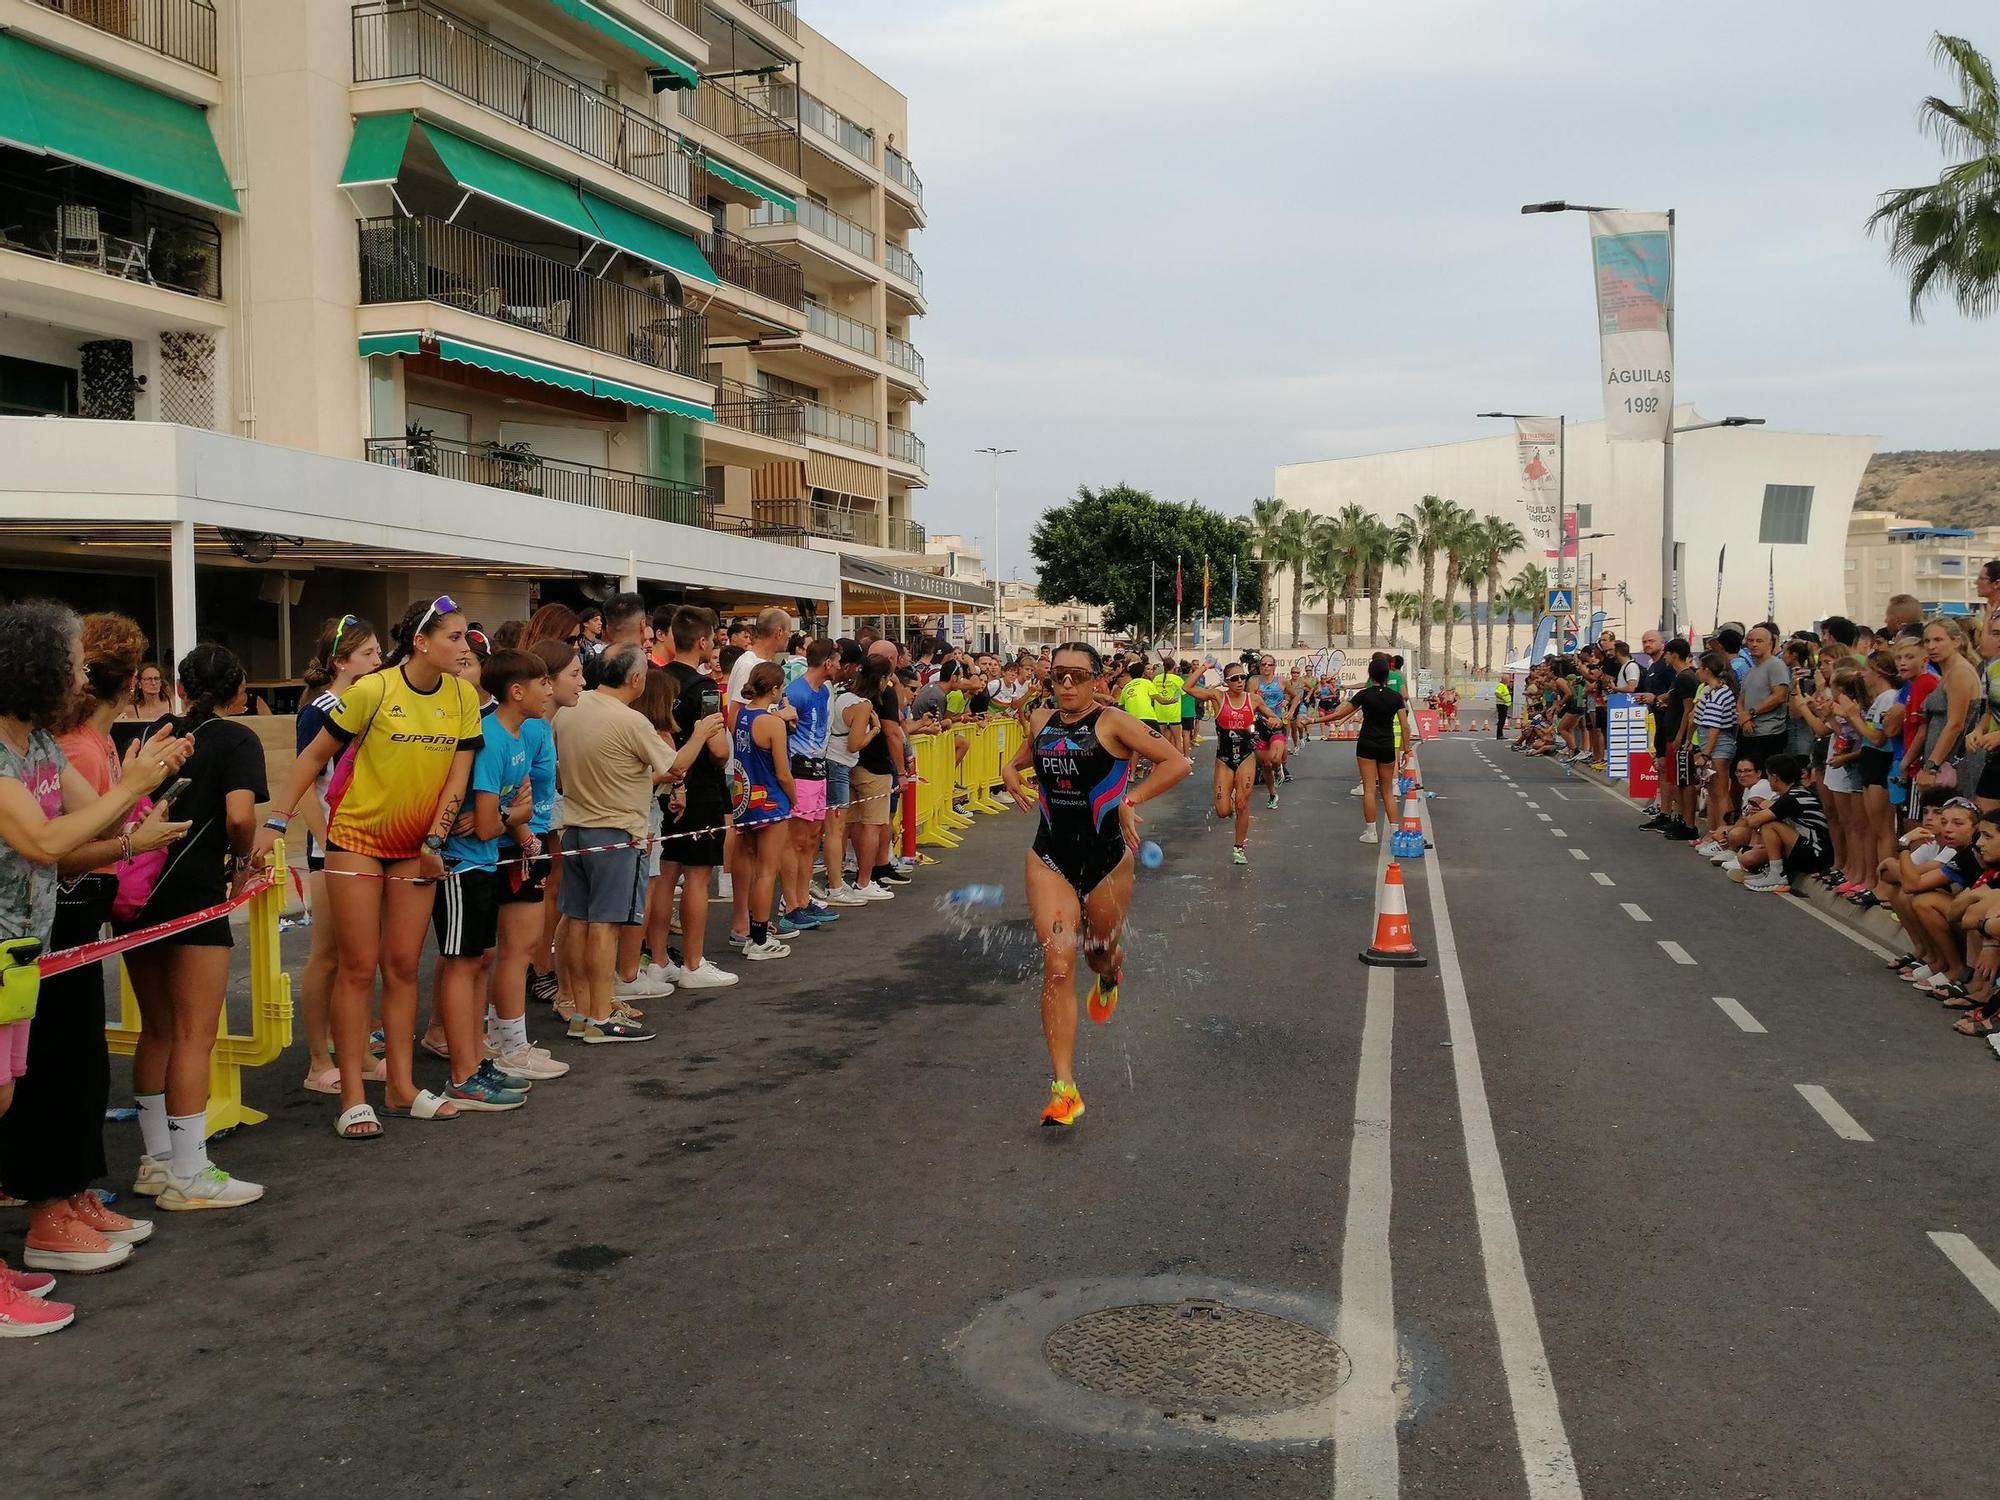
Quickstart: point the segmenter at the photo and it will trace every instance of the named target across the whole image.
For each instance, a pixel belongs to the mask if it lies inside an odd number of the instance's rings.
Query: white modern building
[[[1849,517],[1861,477],[1879,439],[1748,427],[1685,433],[1675,444],[1675,532],[1682,549],[1681,619],[1703,627],[1718,618],[1752,621],[1766,617],[1770,581],[1775,580],[1777,618],[1788,625],[1842,612]],[[1661,445],[1606,442],[1603,421],[1567,425],[1565,496],[1579,540],[1567,574],[1586,583],[1578,609],[1586,611],[1593,581],[1599,607],[1628,636],[1656,623],[1661,596]],[[1482,514],[1501,514],[1527,529],[1512,425],[1495,421],[1491,435],[1430,447],[1278,466],[1274,494],[1291,505],[1329,516],[1354,503],[1392,523],[1427,493],[1445,497]],[[1292,582],[1281,569],[1271,619],[1289,622]],[[1508,575],[1532,560],[1555,569],[1551,552],[1524,552],[1509,561]],[[1301,618],[1306,641],[1323,637],[1323,611],[1309,611]],[[1386,589],[1417,589],[1415,568],[1389,576]],[[1704,420],[1692,406],[1676,411],[1677,427]],[[1718,598],[1716,565],[1724,547],[1728,549]]]

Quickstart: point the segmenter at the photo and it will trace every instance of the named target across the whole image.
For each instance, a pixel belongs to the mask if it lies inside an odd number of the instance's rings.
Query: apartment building
[[[1846,543],[1844,613],[1854,620],[1877,623],[1885,618],[1889,599],[1900,594],[1914,595],[1926,614],[1967,615],[1979,612],[1983,603],[1974,585],[1985,562],[2000,557],[2000,525],[1971,528],[1940,527],[1883,511],[1855,510],[1849,518]]]
[[[911,414],[926,392],[911,325],[925,307],[911,236],[925,221],[903,97],[804,24],[787,0],[0,0],[0,360],[0,593],[48,592],[133,613],[177,653],[198,637],[227,640],[273,682],[293,675],[304,645],[292,638],[341,608],[392,618],[410,597],[447,591],[489,625],[543,600],[592,598],[622,585],[732,611],[778,601],[820,625],[936,600],[878,575],[923,546],[911,503],[927,477]]]

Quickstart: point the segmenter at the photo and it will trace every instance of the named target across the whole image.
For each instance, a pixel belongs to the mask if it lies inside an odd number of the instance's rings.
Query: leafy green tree
[[[1390,609],[1389,645],[1392,651],[1399,647],[1398,627],[1401,620],[1417,621],[1422,611],[1421,596],[1412,590],[1387,592],[1383,601]]]
[[[1262,609],[1261,577],[1247,530],[1236,521],[1199,504],[1161,501],[1145,491],[1120,484],[1095,490],[1081,485],[1072,501],[1042,513],[1029,543],[1039,569],[1038,596],[1047,603],[1075,599],[1105,608],[1107,626],[1116,633],[1144,636],[1154,616],[1153,580],[1158,569],[1157,619],[1170,623],[1174,616],[1173,580],[1177,558],[1192,581],[1191,598],[1198,601],[1203,560],[1226,579],[1233,559],[1251,597],[1238,602]]]
[[[1921,322],[1926,301],[1947,296],[1967,317],[1984,317],[2000,309],[2000,84],[1988,59],[1963,38],[1937,33],[1932,40],[1933,57],[1952,72],[1962,99],[1956,103],[1931,95],[1919,105],[1920,128],[1936,137],[1949,162],[1936,183],[1884,192],[1866,223],[1869,231],[1884,230],[1891,262],[1909,277],[1909,316]]]
[[[1258,647],[1267,650],[1270,644],[1267,619],[1268,605],[1273,596],[1271,590],[1271,572],[1280,560],[1283,544],[1283,521],[1289,508],[1283,500],[1275,498],[1253,500],[1250,516],[1239,519],[1239,524],[1247,535],[1258,581]]]

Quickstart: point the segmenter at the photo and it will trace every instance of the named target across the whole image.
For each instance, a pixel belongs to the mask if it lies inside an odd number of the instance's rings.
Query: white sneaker
[[[663,978],[653,978],[653,965],[639,971],[633,980],[614,979],[614,999],[627,1001],[664,998],[673,993],[673,986]]]
[[[816,878],[809,882],[809,897],[812,901],[823,905],[832,904],[830,898],[830,891],[824,880]]]
[[[1349,796],[1363,796],[1363,788],[1358,784],[1350,788]]]
[[[894,899],[894,893],[878,883],[872,881],[852,887],[854,894],[866,902],[888,901]]]
[[[1770,893],[1776,892],[1786,885],[1784,878],[1775,871],[1767,868],[1750,873],[1743,882],[1747,890]]]
[[[1735,853],[1725,847],[1709,857],[1712,863],[1725,868],[1734,866],[1740,867]]]
[[[730,987],[739,982],[740,976],[721,969],[710,960],[705,959],[697,969],[683,971],[679,984],[681,988],[690,991]]]
[[[768,936],[762,944],[752,942],[741,951],[744,958],[750,961],[765,961],[784,958],[790,956],[791,948],[774,937]]]
[[[1706,858],[1713,859],[1717,856],[1728,852],[1723,846],[1711,838],[1704,838],[1696,847],[1696,852]]]
[[[1358,841],[1365,844],[1376,844],[1380,843],[1378,827],[1371,823],[1361,834]]]
[[[263,1196],[265,1189],[260,1185],[233,1178],[217,1166],[212,1164],[186,1180],[170,1176],[157,1198],[158,1205],[162,1210],[182,1211],[237,1208],[256,1201]]]
[[[522,1047],[503,1054],[498,1060],[498,1066],[511,1074],[532,1080],[541,1081],[559,1078],[571,1071],[569,1064],[556,1060],[534,1047]]]
[[[160,1195],[170,1179],[167,1162],[142,1154],[132,1190],[136,1196],[156,1197]]]
[[[829,889],[820,898],[822,904],[832,907],[853,907],[865,905],[868,900],[852,887],[843,884]]]
[[[1717,866],[1724,871],[1733,875],[1744,870],[1739,858],[1733,854],[1713,861]]]
[[[733,901],[733,882],[730,873],[724,871],[719,875],[716,899],[723,901]]]

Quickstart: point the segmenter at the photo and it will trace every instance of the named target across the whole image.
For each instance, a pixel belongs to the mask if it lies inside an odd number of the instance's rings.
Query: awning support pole
[[[195,529],[192,520],[177,520],[170,523],[169,613],[173,654],[167,666],[168,672],[197,644],[195,577]]]
[[[907,595],[898,592],[900,622],[899,635],[902,641],[907,642],[908,636]]]

